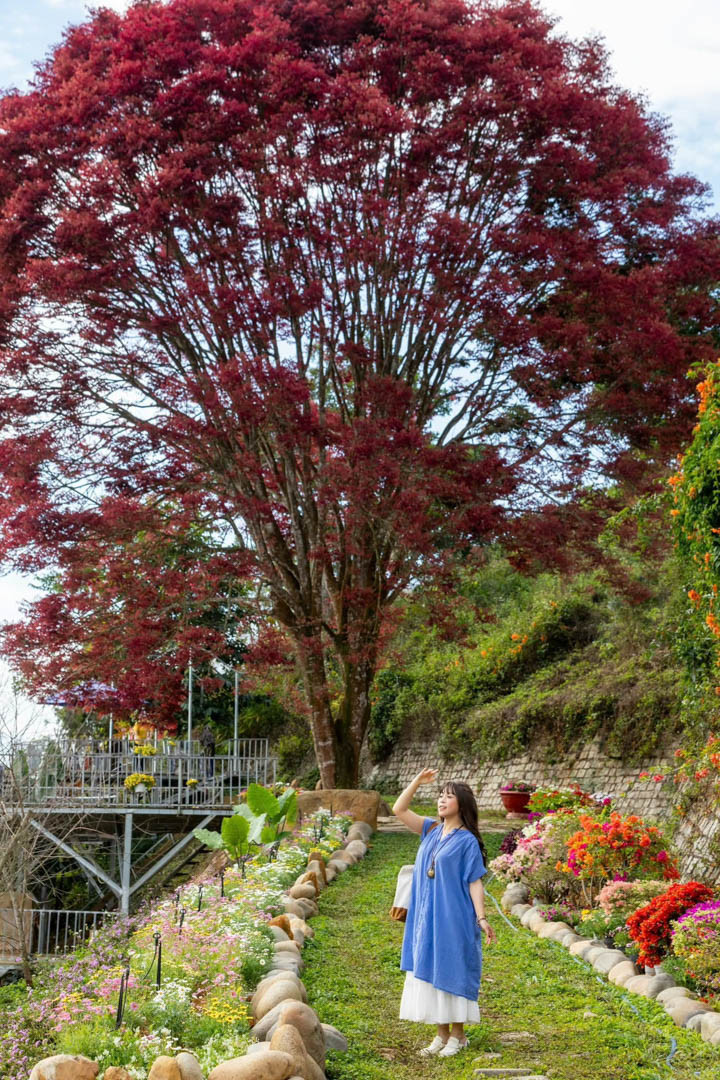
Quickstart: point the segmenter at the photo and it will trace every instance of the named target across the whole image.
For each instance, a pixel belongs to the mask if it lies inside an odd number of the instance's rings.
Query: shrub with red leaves
[[[698,882],[693,881],[686,883],[672,885],[666,892],[655,898],[632,914],[628,920],[627,925],[631,936],[640,949],[638,960],[640,964],[652,966],[660,963],[670,950],[670,923],[680,917],[686,911],[697,904],[713,898],[714,892],[712,888]]]

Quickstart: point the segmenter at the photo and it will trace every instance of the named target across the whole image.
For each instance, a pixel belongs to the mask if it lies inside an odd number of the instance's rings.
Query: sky
[[[604,37],[619,84],[646,97],[651,109],[670,118],[674,138],[676,171],[693,173],[712,187],[713,208],[720,210],[720,20],[717,14],[717,0],[687,0],[681,5],[675,0],[545,0],[542,6],[559,19],[558,30],[574,38],[596,35]],[[0,89],[22,85],[32,76],[33,64],[42,59],[60,39],[65,27],[82,21],[88,7],[80,0],[0,0]],[[13,575],[0,578],[0,621],[14,618],[21,600],[32,594],[28,583]],[[126,7],[125,0],[106,0],[104,5],[121,11]]]

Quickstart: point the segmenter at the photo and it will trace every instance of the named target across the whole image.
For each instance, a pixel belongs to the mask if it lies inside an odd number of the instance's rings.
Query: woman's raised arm
[[[404,790],[395,802],[392,809],[394,814],[414,833],[421,834],[424,818],[409,809],[410,804],[418,788],[425,784],[431,783],[437,778],[437,769],[427,768],[419,773]]]

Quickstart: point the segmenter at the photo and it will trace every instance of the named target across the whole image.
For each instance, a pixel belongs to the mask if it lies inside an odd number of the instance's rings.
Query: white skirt
[[[456,1023],[480,1023],[480,1017],[478,1002],[438,989],[427,982],[416,978],[409,970],[406,975],[400,1006],[399,1019],[435,1024]]]

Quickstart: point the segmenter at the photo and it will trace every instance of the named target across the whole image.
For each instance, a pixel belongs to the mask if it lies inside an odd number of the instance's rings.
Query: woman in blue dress
[[[412,781],[395,802],[393,812],[409,829],[422,837],[415,866],[403,941],[401,967],[406,973],[399,1018],[437,1025],[437,1036],[419,1053],[423,1056],[452,1056],[467,1046],[463,1024],[480,1022],[478,999],[482,960],[482,934],[492,943],[495,935],[486,917],[482,878],[486,872],[485,850],[478,829],[478,809],[472,790],[467,784],[453,781],[443,787],[438,797],[438,821],[418,815],[408,808],[418,788],[437,779],[437,769],[426,768]]]

